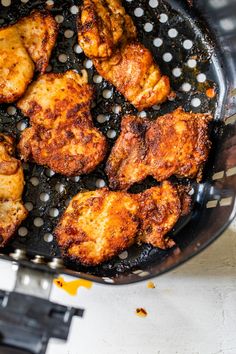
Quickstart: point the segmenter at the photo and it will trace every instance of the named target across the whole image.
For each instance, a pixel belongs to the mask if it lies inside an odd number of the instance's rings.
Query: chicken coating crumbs
[[[148,315],[147,311],[143,308],[137,308],[136,311],[136,315],[139,317],[146,317]]]
[[[156,288],[155,287],[155,284],[151,281],[150,280],[147,284],[147,288],[152,289]]]

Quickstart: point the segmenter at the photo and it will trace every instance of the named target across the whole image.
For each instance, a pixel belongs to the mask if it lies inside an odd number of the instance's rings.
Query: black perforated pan
[[[139,113],[142,117],[146,116],[153,119],[182,105],[187,111],[200,112],[212,112],[215,118],[212,129],[213,150],[204,172],[204,178],[201,184],[187,180],[181,181],[191,186],[191,193],[193,200],[193,208],[191,214],[180,220],[171,234],[178,246],[166,251],[160,250],[149,245],[133,246],[111,261],[94,268],[88,268],[61,260],[59,250],[53,236],[53,230],[69,201],[77,192],[99,188],[108,184],[104,169],[105,162],[90,174],[71,178],[63,177],[44,167],[31,163],[24,164],[24,168],[26,183],[24,195],[24,203],[29,211],[29,215],[8,247],[2,250],[2,257],[14,259],[31,267],[40,267],[49,270],[63,272],[105,283],[121,284],[133,282],[158,275],[176,266],[200,251],[220,235],[232,219],[235,211],[235,190],[236,161],[235,157],[236,131],[234,123],[224,124],[226,117],[235,112],[234,93],[233,53],[236,47],[234,40],[236,35],[232,29],[226,33],[220,24],[222,20],[222,12],[212,5],[214,1],[197,1],[191,5],[188,1],[127,0],[123,2],[127,11],[132,17],[137,27],[140,41],[151,50],[163,73],[170,77],[172,87],[176,93],[176,98],[161,105]],[[81,2],[69,0],[41,1],[1,0],[0,5],[0,26],[8,25],[27,15],[34,9],[48,8],[56,19],[60,26],[58,39],[47,71],[63,72],[68,69],[87,70],[90,82],[96,87],[96,93],[92,113],[95,124],[106,137],[111,148],[119,134],[121,118],[125,113],[138,113],[114,87],[100,77],[77,43],[76,18]],[[28,125],[28,121],[14,105],[1,104],[0,109],[0,131],[10,133],[18,139],[21,133]],[[136,192],[157,184],[154,179],[149,178],[140,185],[133,186],[132,192]],[[217,94],[214,98],[208,98],[205,91],[213,87]],[[224,7],[231,17],[234,2]]]

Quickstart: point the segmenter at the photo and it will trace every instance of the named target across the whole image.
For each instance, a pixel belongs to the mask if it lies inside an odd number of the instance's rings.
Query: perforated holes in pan
[[[138,1],[126,0],[124,4],[128,12],[133,18],[138,30],[140,41],[150,48],[163,72],[170,77],[172,87],[176,93],[176,98],[161,105],[139,113],[141,117],[147,116],[152,119],[181,105],[187,110],[191,110],[195,112],[215,112],[216,100],[220,101],[220,88],[219,83],[220,69],[216,58],[212,56],[213,48],[206,35],[188,15],[178,2],[168,1],[147,0]],[[119,133],[121,117],[125,114],[136,111],[113,87],[99,76],[93,67],[92,63],[83,53],[77,42],[75,22],[80,2],[74,1],[36,1],[2,0],[0,6],[0,25],[6,25],[15,21],[19,18],[29,14],[31,10],[37,8],[41,9],[46,7],[52,12],[60,26],[59,36],[47,71],[62,72],[71,68],[78,70],[86,69],[89,75],[89,81],[96,86],[97,95],[93,107],[93,116],[95,125],[105,134],[111,148]],[[24,197],[25,205],[30,212],[28,217],[18,231],[18,236],[11,242],[11,248],[24,248],[32,254],[42,255],[49,258],[61,255],[52,236],[53,230],[58,221],[59,216],[63,211],[71,198],[78,192],[87,189],[91,190],[102,187],[108,184],[104,169],[104,164],[100,165],[94,172],[88,175],[72,178],[68,178],[58,175],[44,167],[25,162],[24,167],[26,183]],[[136,245],[113,260],[101,266],[91,269],[68,263],[69,268],[86,272],[90,272],[100,277],[112,276],[141,267],[145,267],[153,261],[160,262],[173,251],[162,251],[145,244],[140,247]],[[12,105],[0,105],[0,130],[11,133],[18,138],[28,124],[28,120]],[[214,87],[219,94],[213,99],[208,99],[205,94],[207,87]],[[151,177],[135,190],[157,184]],[[193,199],[199,198],[197,185],[193,183]],[[178,235],[178,229],[182,223],[186,223],[188,219],[184,219],[173,233]]]

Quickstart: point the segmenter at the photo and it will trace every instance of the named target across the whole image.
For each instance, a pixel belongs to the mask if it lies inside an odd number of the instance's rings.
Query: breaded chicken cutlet
[[[116,142],[107,161],[106,168],[106,172],[109,178],[109,184],[112,189],[119,189],[124,190],[129,188],[132,184],[143,181],[147,176],[152,176],[158,181],[163,181],[173,175],[178,177],[195,178],[200,182],[204,164],[207,160],[211,144],[209,137],[209,123],[212,118],[210,114],[190,113],[185,112],[181,107],[172,112],[158,118],[154,122],[133,116],[125,116],[122,121],[121,128],[121,133]]]
[[[158,66],[154,61],[153,57],[150,51],[141,44],[137,39],[137,34],[135,26],[130,16],[126,14],[120,0],[84,0],[81,10],[81,14],[78,15],[78,37],[79,43],[86,55],[92,59],[96,69],[100,75],[113,84],[126,98],[129,101],[139,110],[147,108],[165,101],[170,93],[170,85],[168,76],[162,76],[161,72]]]
[[[93,94],[93,87],[87,83],[87,76],[85,72],[81,75],[71,70],[64,73],[58,74],[50,73],[42,75],[34,82],[29,87],[25,95],[17,104],[25,116],[29,117],[31,126],[23,132],[18,146],[22,159],[26,161],[33,160],[38,164],[46,166],[58,173],[68,176],[75,176],[91,172],[103,159],[106,153],[106,138],[94,127],[90,111]]]
[[[0,29],[0,103],[9,103],[14,101],[18,99],[25,91],[34,74],[34,64],[27,51],[23,44],[19,34],[15,27],[6,28]]]
[[[119,0],[108,0],[103,1],[99,0],[84,0],[81,12],[81,16],[78,17],[79,32],[78,35],[80,44],[86,55],[92,58],[109,58],[115,51],[121,42],[126,42],[129,40],[135,40],[137,36],[136,29],[130,16],[126,14],[125,10]]]
[[[161,186],[154,187],[142,193],[136,194],[130,194],[126,192],[113,192],[105,188],[94,191],[81,193],[77,194],[71,201],[55,230],[55,235],[63,256],[88,266],[94,266],[108,260],[136,242],[141,243],[149,243],[156,247],[164,249],[174,246],[174,242],[166,235],[173,227],[181,215],[181,201],[176,188],[169,182],[165,181]]]
[[[21,223],[27,216],[27,211],[21,201],[24,185],[24,179],[23,170],[20,161],[19,161],[13,157],[13,139],[9,136],[0,133],[0,247],[4,247],[14,234],[16,230]]]
[[[37,71],[41,73],[41,74],[45,72],[49,62],[50,56],[56,42],[58,31],[58,25],[56,21],[52,15],[47,11],[33,10],[30,15],[21,19],[14,25],[19,33],[23,43],[35,65]]]
[[[112,192],[105,188],[94,191],[79,193],[73,198],[61,219],[55,231],[58,243],[64,255],[72,259],[77,260],[86,265],[96,265],[111,258],[134,243],[136,234],[138,230],[138,220],[137,216],[138,210],[138,202],[130,195],[123,192]]]
[[[47,66],[50,58],[51,52],[55,43],[58,31],[56,22],[52,15],[47,12],[41,11],[33,11],[30,15],[18,21],[16,24],[6,27],[0,29],[0,103],[9,103],[15,101],[22,96],[33,77],[35,68],[42,73],[45,72]]]

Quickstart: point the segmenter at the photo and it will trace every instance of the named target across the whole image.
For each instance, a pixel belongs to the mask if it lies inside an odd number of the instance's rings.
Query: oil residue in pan
[[[152,52],[163,72],[170,77],[172,87],[176,94],[176,98],[163,104],[161,107],[155,106],[151,109],[138,113],[142,117],[148,116],[153,119],[181,105],[186,109],[195,112],[216,112],[216,102],[222,101],[223,89],[219,84],[219,79],[222,74],[210,40],[199,25],[180,2],[149,0],[132,1],[128,0],[123,2],[128,13],[132,16],[137,27],[140,39]],[[4,0],[0,1],[0,26],[7,25],[30,13],[34,8],[48,8],[55,17],[60,26],[59,36],[47,71],[63,72],[70,68],[78,70],[84,69],[88,71],[90,81],[96,88],[96,97],[94,102],[93,113],[94,123],[106,136],[111,148],[119,133],[121,117],[125,114],[132,112],[137,113],[132,105],[126,102],[120,94],[97,74],[90,60],[86,57],[77,43],[77,38],[75,22],[80,2],[68,0],[44,1],[27,1],[14,0],[8,7]],[[59,217],[72,197],[78,192],[87,189],[91,190],[102,187],[108,184],[104,169],[104,164],[100,165],[93,173],[79,177],[67,178],[56,174],[52,171],[27,162],[24,166],[26,182],[24,197],[25,204],[30,212],[28,217],[18,231],[18,236],[12,241],[10,249],[24,248],[31,254],[38,254],[48,258],[60,255],[52,234]],[[86,268],[70,263],[66,265],[72,269],[100,276],[110,276],[155,262],[161,263],[163,259],[176,250],[163,251],[156,249],[149,245],[136,245],[116,258],[107,263],[95,268]],[[21,132],[28,126],[28,122],[12,103],[11,105],[0,105],[0,131],[11,133],[18,138]],[[181,250],[181,243],[188,242],[177,235],[182,226],[190,220],[190,215],[179,223],[172,234],[178,238],[178,246]],[[206,96],[207,88],[214,88],[217,94],[215,98],[211,99]],[[192,200],[202,200],[198,193],[198,185],[193,182],[192,187],[195,192]],[[151,177],[141,185],[142,189],[156,183]],[[195,217],[197,213],[197,208],[193,208]],[[217,118],[221,114],[218,109]]]

